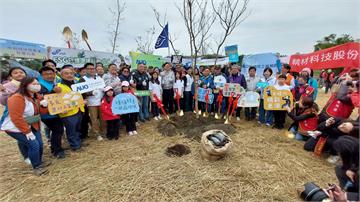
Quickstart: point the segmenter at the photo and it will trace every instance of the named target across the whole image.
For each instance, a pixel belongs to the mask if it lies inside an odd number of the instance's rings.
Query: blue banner
[[[199,86],[198,91],[198,101],[202,102],[206,102],[205,97],[206,93],[208,93],[209,99],[208,104],[212,104],[214,99],[214,94],[213,96],[212,91],[211,89],[207,89],[201,88]]]
[[[257,76],[262,77],[263,77],[263,73],[264,69],[268,67],[272,69],[273,71],[273,75],[271,76],[275,76],[276,72],[278,72],[278,61],[279,59],[275,54],[271,53],[262,53],[264,54],[260,54],[248,55],[244,56],[242,64],[242,68],[241,72],[246,76],[248,75],[248,70],[250,66],[252,66],[256,67],[256,72]]]
[[[46,49],[45,45],[27,42],[4,39],[0,38],[0,56],[6,56],[14,58],[23,58],[36,59],[40,59],[42,60],[46,58]]]
[[[137,99],[134,95],[127,93],[122,93],[114,97],[114,99],[111,106],[113,114],[122,114],[135,113],[139,112],[139,104]]]
[[[229,58],[229,62],[238,62],[239,60],[238,50],[238,46],[237,45],[233,45],[231,46],[226,46],[225,48],[225,52],[226,56],[230,57]]]

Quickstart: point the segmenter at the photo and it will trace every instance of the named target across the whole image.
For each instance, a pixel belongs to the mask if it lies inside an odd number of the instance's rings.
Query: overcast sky
[[[283,54],[292,54],[296,52],[306,53],[311,52],[316,41],[331,33],[340,34],[348,33],[356,39],[360,38],[360,0],[250,0],[249,9],[252,13],[243,23],[239,25],[228,39],[226,45],[238,44],[239,54],[250,54],[268,52],[279,52]],[[48,46],[66,47],[61,32],[64,26],[68,26],[79,35],[84,28],[87,32],[89,37],[89,42],[93,49],[99,51],[111,51],[109,40],[108,27],[112,21],[112,17],[108,10],[115,5],[115,0],[0,0],[0,38],[12,39],[44,44]],[[189,54],[188,38],[184,23],[175,6],[181,4],[182,0],[125,0],[126,4],[125,19],[121,23],[121,37],[119,42],[121,54],[128,55],[128,50],[136,50],[135,36],[144,35],[145,31],[155,25],[158,36],[161,31],[156,22],[151,7],[152,6],[159,10],[161,14],[167,13],[169,25],[169,32],[179,36],[174,45],[184,54]],[[221,28],[216,22],[213,27],[214,39]],[[154,54],[167,55],[167,49],[156,49]],[[81,47],[86,48],[85,44],[81,41]]]

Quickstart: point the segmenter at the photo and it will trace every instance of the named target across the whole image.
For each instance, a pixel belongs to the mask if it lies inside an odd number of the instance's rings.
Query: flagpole
[[[169,26],[168,28],[167,38],[168,42],[168,56],[170,56],[170,49],[169,36]],[[167,25],[168,27],[168,23],[167,21]]]

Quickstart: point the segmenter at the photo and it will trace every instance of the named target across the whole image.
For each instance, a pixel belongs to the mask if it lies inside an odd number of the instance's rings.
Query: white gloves
[[[46,101],[45,99],[40,101],[40,105],[43,107],[47,107],[48,105],[47,99]]]
[[[145,82],[144,80],[142,83],[143,86],[146,86],[147,84],[146,80]]]
[[[35,135],[31,132],[27,134],[26,135],[27,140],[31,140],[32,141],[36,139]]]

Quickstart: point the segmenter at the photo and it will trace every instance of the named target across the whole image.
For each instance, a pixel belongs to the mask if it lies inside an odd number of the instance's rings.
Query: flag
[[[168,42],[168,24],[166,24],[166,25],[163,29],[158,38],[155,45],[155,49],[167,47],[169,47]]]

